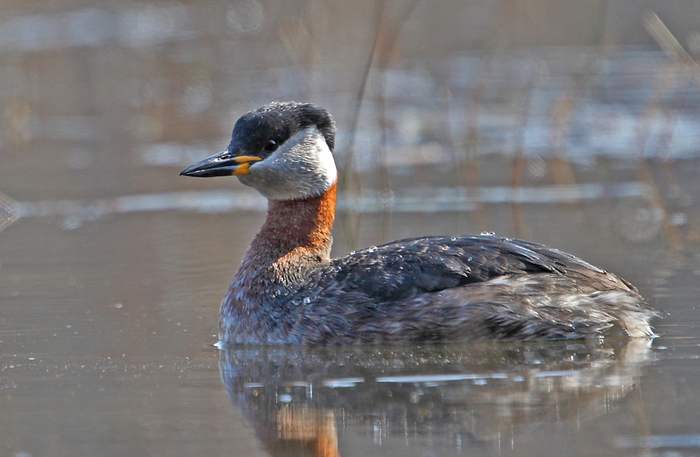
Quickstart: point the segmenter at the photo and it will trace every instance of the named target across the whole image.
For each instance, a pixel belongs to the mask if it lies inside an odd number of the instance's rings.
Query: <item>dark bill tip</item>
[[[198,162],[188,167],[181,172],[179,176],[202,177],[231,176],[240,164],[231,158],[231,156],[228,151],[224,151],[215,155]]]

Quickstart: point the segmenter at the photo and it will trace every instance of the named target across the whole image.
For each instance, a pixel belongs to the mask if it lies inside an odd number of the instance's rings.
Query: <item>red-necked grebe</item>
[[[518,341],[595,338],[615,330],[633,337],[652,337],[649,320],[657,314],[627,281],[563,252],[536,243],[491,236],[426,237],[401,240],[330,259],[336,200],[337,172],[333,156],[336,127],[329,111],[312,104],[291,103],[272,103],[243,115],[235,124],[230,145],[225,151],[190,166],[180,174],[193,177],[237,176],[242,183],[257,190],[268,199],[268,217],[250,247],[223,300],[220,312],[219,337],[223,342],[254,344],[351,344],[452,342],[485,340]]]

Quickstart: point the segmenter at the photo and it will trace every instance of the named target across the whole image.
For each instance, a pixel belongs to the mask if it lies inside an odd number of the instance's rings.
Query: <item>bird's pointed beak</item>
[[[249,168],[255,162],[262,160],[261,158],[255,156],[239,155],[235,155],[226,150],[207,158],[192,165],[183,170],[180,175],[195,177],[237,176],[245,175],[250,173]]]

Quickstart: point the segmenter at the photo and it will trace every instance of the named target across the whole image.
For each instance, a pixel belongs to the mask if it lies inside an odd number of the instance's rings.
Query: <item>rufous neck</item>
[[[274,256],[285,256],[292,252],[305,256],[319,256],[325,261],[330,260],[330,249],[332,242],[331,232],[335,216],[337,189],[337,184],[333,184],[328,190],[319,196],[296,200],[269,200],[267,218],[253,243],[256,249],[263,249]]]

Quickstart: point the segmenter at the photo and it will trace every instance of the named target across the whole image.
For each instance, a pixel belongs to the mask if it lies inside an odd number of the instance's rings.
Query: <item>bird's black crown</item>
[[[334,150],[336,126],[332,116],[327,109],[308,103],[285,102],[273,102],[241,116],[236,123],[233,130],[229,151],[235,148],[239,151],[259,156],[264,158],[276,149],[276,146],[281,144],[300,131],[312,126],[316,126],[323,136],[330,150]]]

